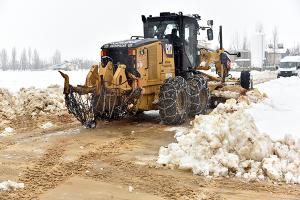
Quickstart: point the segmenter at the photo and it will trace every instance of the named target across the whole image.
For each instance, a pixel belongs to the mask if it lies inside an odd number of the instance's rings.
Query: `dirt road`
[[[8,179],[24,183],[26,188],[8,192],[0,192],[0,199],[30,199],[53,200],[106,199],[141,199],[145,200],[172,199],[264,199],[300,199],[300,186],[266,182],[246,182],[232,178],[207,179],[193,174],[189,171],[174,169],[157,165],[155,161],[158,154],[159,147],[174,141],[174,132],[169,131],[168,127],[159,123],[158,114],[147,115],[143,114],[137,117],[115,122],[99,123],[97,129],[85,129],[77,124],[67,127],[61,126],[55,129],[44,131],[39,128],[28,132],[0,138],[0,181]],[[183,125],[188,128],[188,124]]]

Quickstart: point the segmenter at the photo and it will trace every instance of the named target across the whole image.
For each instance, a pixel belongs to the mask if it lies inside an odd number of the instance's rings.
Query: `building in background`
[[[280,60],[286,56],[289,55],[289,50],[285,48],[283,44],[277,44],[274,49],[273,44],[269,44],[268,47],[265,52],[266,61],[265,65],[268,66],[278,66],[280,64]]]
[[[80,67],[76,64],[68,61],[64,61],[63,63],[50,66],[49,69],[52,70],[66,70],[64,71],[78,70],[79,68]]]
[[[251,64],[251,52],[248,50],[239,50],[237,51],[241,53],[241,56],[239,58],[235,56],[234,59],[234,60],[237,65],[238,66],[242,68],[250,68]]]
[[[257,32],[256,34],[252,36],[250,45],[251,51],[251,67],[254,68],[262,69],[264,65],[265,57],[265,43],[266,45],[265,38],[265,34],[262,32]]]

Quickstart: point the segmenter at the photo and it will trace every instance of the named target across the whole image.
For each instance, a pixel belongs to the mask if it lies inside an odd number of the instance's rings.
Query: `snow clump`
[[[191,170],[195,174],[203,175],[208,177],[233,176],[245,179],[250,181],[255,180],[262,180],[269,179],[275,181],[284,181],[288,183],[300,183],[300,140],[296,141],[290,136],[286,136],[282,141],[273,141],[269,135],[259,132],[252,116],[244,110],[249,107],[249,102],[258,101],[255,97],[259,97],[259,95],[252,94],[247,98],[239,102],[233,99],[227,100],[225,104],[220,104],[208,115],[198,115],[192,123],[193,128],[188,133],[175,136],[177,141],[176,143],[172,143],[165,147],[160,147],[157,163],[172,166],[177,166],[181,169]]]
[[[0,182],[0,191],[6,191],[20,189],[24,188],[24,183],[19,183],[12,181],[8,180],[6,181]]]

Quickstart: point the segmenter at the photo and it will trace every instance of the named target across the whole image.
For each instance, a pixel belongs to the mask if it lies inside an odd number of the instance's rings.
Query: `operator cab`
[[[152,17],[151,15],[148,17],[142,16],[144,27],[144,38],[157,38],[162,42],[164,51],[171,49],[174,56],[175,70],[176,76],[184,76],[187,71],[195,70],[195,67],[199,65],[199,59],[197,45],[198,44],[197,37],[200,28],[198,22],[200,19],[200,15],[191,15],[193,16],[184,15],[180,12],[179,14],[166,12],[162,12],[159,17]]]

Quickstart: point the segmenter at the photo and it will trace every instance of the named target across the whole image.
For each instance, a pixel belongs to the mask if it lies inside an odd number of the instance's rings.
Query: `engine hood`
[[[108,43],[103,45],[101,48],[101,49],[116,48],[134,48],[149,44],[155,42],[159,41],[158,39],[154,38],[147,38],[143,39],[133,39],[120,41]]]

